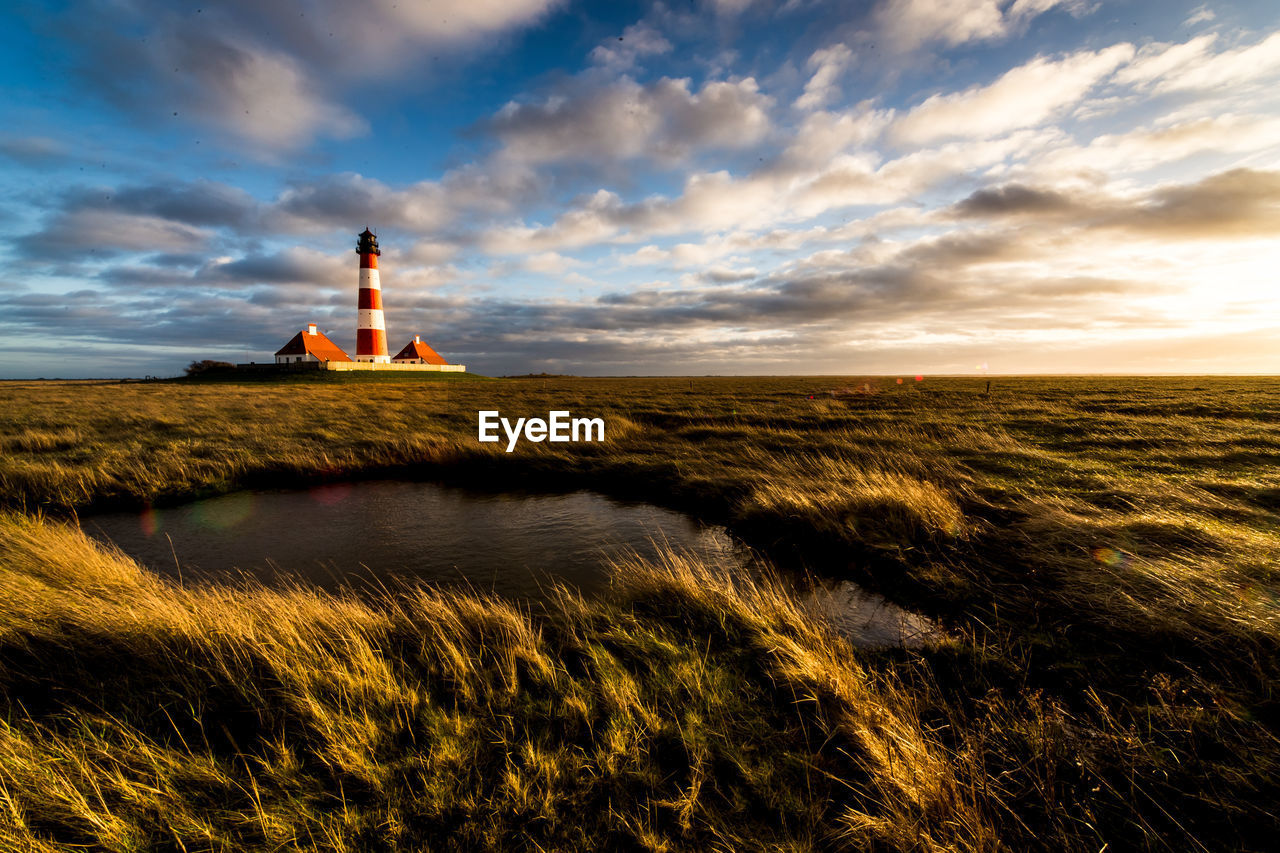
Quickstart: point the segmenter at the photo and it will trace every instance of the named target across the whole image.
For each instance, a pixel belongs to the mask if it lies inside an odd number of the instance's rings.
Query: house
[[[448,361],[435,352],[427,343],[423,342],[420,335],[415,335],[413,341],[409,342],[398,354],[391,359],[392,363],[399,364],[416,364],[449,365]]]
[[[311,323],[275,353],[275,364],[286,364],[316,362],[347,362],[352,360],[347,354],[318,330],[316,323]]]

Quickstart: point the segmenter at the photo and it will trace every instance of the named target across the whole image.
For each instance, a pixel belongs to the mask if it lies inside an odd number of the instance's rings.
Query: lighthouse
[[[376,236],[367,227],[359,236],[356,252],[360,256],[356,362],[390,363],[387,344],[377,259],[381,254]]]
[[[353,359],[320,332],[317,323],[310,323],[275,354],[274,369],[316,369],[332,371],[466,372],[465,365],[451,363],[441,356],[418,335],[392,359],[388,351],[378,265],[380,251],[376,235],[367,228],[358,235],[356,251],[360,259],[356,349]],[[251,363],[239,368],[254,368],[259,366]]]

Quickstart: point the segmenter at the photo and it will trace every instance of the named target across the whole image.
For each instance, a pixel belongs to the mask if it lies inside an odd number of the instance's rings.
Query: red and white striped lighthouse
[[[355,360],[359,362],[390,363],[387,345],[377,259],[380,253],[376,236],[367,228],[360,235],[356,250],[360,257],[360,267],[356,353]]]

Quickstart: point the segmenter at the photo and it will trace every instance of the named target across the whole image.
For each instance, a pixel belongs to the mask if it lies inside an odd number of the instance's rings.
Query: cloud
[[[699,273],[699,277],[708,282],[719,284],[734,283],[751,280],[759,277],[760,273],[756,268],[748,268],[738,269],[722,266],[713,266]]]
[[[805,116],[802,124],[792,133],[791,140],[778,159],[775,168],[781,171],[803,172],[824,167],[835,157],[853,147],[868,145],[877,139],[894,117],[893,110],[876,110],[867,101],[850,110],[838,113],[819,111]]]
[[[962,143],[950,143],[931,149],[922,149],[882,163],[867,155],[844,155],[833,159],[829,165],[806,180],[793,182],[788,203],[799,216],[815,216],[832,209],[857,205],[880,205],[896,203],[913,197],[948,180],[979,170],[994,167],[1012,157],[1027,157],[1062,138],[1057,130],[1032,131],[1024,130],[1000,138]]]
[[[698,92],[692,91],[689,80],[665,78],[643,85],[626,78],[602,87],[580,82],[573,91],[533,104],[510,102],[481,127],[501,139],[504,158],[532,164],[574,161],[616,162],[643,157],[673,164],[705,149],[730,149],[748,147],[759,142],[770,129],[769,112],[774,99],[761,93],[755,79],[707,82]]]
[[[1078,16],[1089,10],[1089,6],[1079,0],[986,0],[885,0],[874,11],[873,20],[881,37],[899,50],[910,50],[932,42],[953,46],[973,41],[988,41],[1003,38],[1032,18],[1055,8],[1062,8]]]
[[[1274,33],[1256,44],[1213,53],[1208,50],[1216,40],[1214,35],[1201,36],[1179,45],[1148,45],[1132,65],[1116,77],[1118,82],[1153,88],[1158,93],[1223,90],[1268,81],[1280,74],[1280,33]]]
[[[1031,187],[1019,184],[1009,184],[980,190],[953,206],[952,212],[959,217],[997,217],[1006,216],[1058,214],[1076,209],[1075,204],[1065,193],[1050,189]]]
[[[198,180],[193,182],[127,186],[109,192],[109,203],[98,191],[91,196],[83,195],[83,201],[119,211],[156,217],[196,226],[246,226],[254,221],[261,206],[251,195],[242,189],[225,184],[206,180]]]
[[[527,256],[522,260],[522,267],[526,270],[532,272],[553,275],[562,274],[575,266],[582,266],[581,262],[555,252],[544,252]]]
[[[48,23],[62,36],[82,46],[76,57],[85,86],[131,114],[153,121],[159,116],[195,121],[248,143],[260,154],[300,148],[318,137],[349,138],[368,132],[367,120],[342,103],[354,84],[398,72],[420,62],[424,46],[458,56],[492,44],[493,37],[533,23],[555,5],[558,0],[436,0],[431,3],[396,2],[348,3],[341,0],[311,0],[301,14],[295,5],[236,0],[183,11],[159,0],[139,0],[122,4],[76,4]]]
[[[883,163],[874,152],[839,155],[821,168],[802,170],[785,161],[767,166],[739,179],[724,171],[691,173],[677,197],[654,196],[631,203],[604,189],[576,201],[550,225],[508,226],[492,229],[482,236],[479,244],[488,251],[503,253],[570,249],[607,242],[633,241],[656,236],[771,227],[780,222],[804,221],[832,210],[856,206],[890,204],[903,200],[941,182],[975,169],[989,167],[1014,154],[1024,155],[1042,149],[1051,141],[1061,141],[1061,133],[1046,131],[1021,131],[999,139],[922,150]]]
[[[498,253],[542,252],[580,247],[605,241],[618,233],[620,226],[616,220],[624,206],[618,194],[602,189],[582,200],[561,215],[549,226],[506,226],[491,229],[480,237],[479,243],[487,252]]]
[[[753,4],[756,0],[707,0],[708,3],[718,15],[733,16],[739,14],[744,11]]]
[[[349,51],[352,43],[357,51],[348,62],[371,61],[384,67],[389,63],[403,63],[407,57],[396,57],[397,49],[410,50],[412,45],[451,46],[478,44],[501,33],[531,25],[560,4],[561,0],[433,0],[429,3],[387,2],[352,4],[343,0],[323,0],[316,5],[319,11],[313,30],[317,36],[325,30],[341,34],[336,51]],[[244,5],[259,5],[249,0]]]
[[[43,261],[70,258],[82,258],[92,255],[104,257],[123,251],[148,252],[187,252],[205,249],[213,234],[209,231],[156,216],[131,214],[99,208],[81,208],[58,213],[49,220],[41,231],[14,239],[15,248],[26,257]]]
[[[195,281],[204,284],[247,286],[263,284],[301,284],[319,287],[342,287],[355,280],[352,274],[353,262],[344,255],[340,257],[295,246],[272,254],[254,254],[238,259],[214,259],[196,273]]]
[[[1207,4],[1203,4],[1192,11],[1188,18],[1183,22],[1183,26],[1192,26],[1198,23],[1206,22],[1210,22],[1216,19],[1216,14]]]
[[[1208,34],[1191,39],[1184,43],[1171,45],[1166,43],[1157,42],[1145,45],[1139,50],[1131,63],[1116,73],[1115,82],[1124,85],[1146,85],[1175,71],[1192,62],[1202,62],[1217,38],[1217,34]]]
[[[838,79],[840,75],[853,60],[853,52],[841,43],[815,51],[805,65],[814,73],[806,84],[802,94],[794,103],[795,109],[810,110],[824,106],[840,94]]]
[[[5,136],[0,139],[0,154],[26,166],[38,167],[45,166],[67,159],[70,152],[63,143],[51,138],[39,136]]]
[[[336,227],[352,227],[352,223],[380,227],[401,227],[421,233],[443,226],[451,220],[452,213],[440,183],[430,181],[422,182],[397,190],[380,181],[354,173],[342,173],[294,184],[286,188],[275,201],[272,211],[281,217],[277,226],[292,230],[312,230]]]
[[[295,148],[320,135],[342,139],[366,133],[369,125],[357,114],[327,97],[306,67],[292,56],[246,44],[237,44],[212,36],[183,34],[168,42],[165,60],[181,70],[177,83],[177,100],[187,108],[193,108],[198,119],[222,131],[230,132],[265,148]]]
[[[1048,221],[1059,229],[1064,225],[1092,231],[1111,231],[1163,241],[1252,239],[1280,233],[1280,172],[1239,168],[1212,175],[1193,183],[1164,185],[1129,198],[1101,192],[1057,190],[1014,183],[975,192],[943,213],[958,218],[1004,219],[1025,222]]]
[[[946,138],[969,137],[987,137],[1040,124],[1077,102],[1091,89],[1133,56],[1133,46],[1119,44],[1100,51],[1075,53],[1056,61],[1041,56],[1012,69],[987,86],[974,86],[962,92],[947,95],[935,94],[895,121],[889,133],[898,145],[919,145]]]
[[[1030,168],[1032,172],[1044,174],[1084,173],[1101,174],[1138,171],[1169,164],[1194,155],[1207,152],[1223,155],[1232,153],[1262,151],[1276,146],[1280,141],[1280,117],[1224,114],[1192,119],[1132,130],[1125,133],[1099,135],[1084,146],[1069,146],[1053,150],[1033,159]]]
[[[605,42],[593,49],[589,56],[592,62],[613,72],[624,72],[634,69],[641,57],[664,54],[672,51],[672,45],[662,34],[645,22],[638,22],[627,27],[616,40]]]
[[[1103,223],[1161,236],[1170,239],[1216,239],[1280,235],[1280,172],[1240,168],[1207,177],[1195,183],[1162,187],[1152,192],[1141,205],[1127,215],[1119,215]]]

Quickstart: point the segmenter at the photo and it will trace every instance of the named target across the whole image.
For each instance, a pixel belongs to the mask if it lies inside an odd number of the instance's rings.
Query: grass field
[[[1280,378],[1001,378],[904,381],[856,378],[530,379],[459,382],[0,384],[0,659],[5,717],[0,734],[0,840],[14,849],[80,844],[108,850],[683,849],[1270,849],[1280,828],[1280,642]],[[675,557],[667,566],[623,566],[612,595],[526,610],[452,593],[420,592],[383,603],[330,598],[310,591],[176,587],[95,546],[63,519],[101,507],[178,501],[241,487],[394,474],[523,489],[587,489],[653,501],[722,522],[771,555],[856,581],[941,621],[944,638],[916,650],[851,650],[770,584],[729,583]],[[479,408],[516,418],[561,409],[607,421],[601,444],[520,444],[515,453],[475,440]]]

